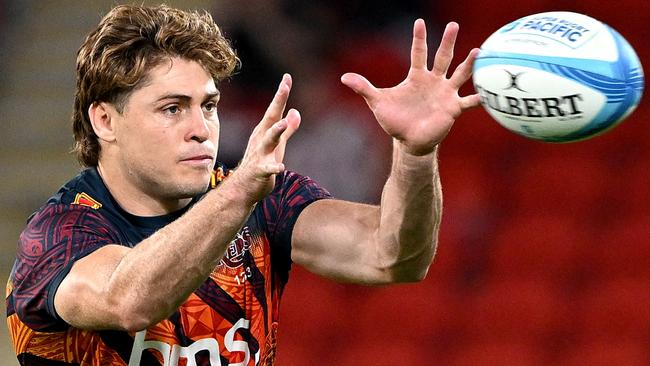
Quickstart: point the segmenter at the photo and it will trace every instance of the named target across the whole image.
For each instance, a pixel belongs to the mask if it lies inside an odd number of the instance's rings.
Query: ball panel
[[[529,61],[537,65],[549,64],[584,70],[599,74],[607,75],[613,78],[617,75],[616,71],[611,61],[577,59],[575,58],[554,56],[532,55],[523,53],[505,52],[497,52],[482,48],[476,61],[474,68],[475,69],[491,64],[513,64],[520,65],[524,62]]]
[[[612,35],[617,45],[617,49],[618,59],[616,63],[617,76],[625,81],[637,96],[637,102],[640,98],[644,87],[644,76],[641,63],[633,48],[618,32],[608,26],[607,29]]]
[[[575,81],[598,91],[606,97],[609,103],[619,103],[624,100],[628,92],[628,85],[625,80],[612,78],[605,75],[588,71],[552,64],[541,64],[542,69],[549,72]]]
[[[579,70],[568,70],[557,66],[553,72],[566,75],[594,88],[607,97],[607,103],[592,122],[573,134],[566,136],[567,140],[575,140],[604,133],[619,125],[625,118],[635,110],[641,99],[644,83],[643,73],[640,62],[629,43],[616,31],[607,26],[608,30],[616,41],[618,58],[616,62],[611,63],[611,73],[607,73],[615,78],[610,78],[606,76]]]

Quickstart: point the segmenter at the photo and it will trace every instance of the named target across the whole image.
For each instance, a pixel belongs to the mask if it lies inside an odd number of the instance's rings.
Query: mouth
[[[200,154],[202,155],[197,155],[181,159],[180,161],[181,163],[193,166],[202,167],[207,166],[212,164],[213,160],[213,156],[205,154]]]

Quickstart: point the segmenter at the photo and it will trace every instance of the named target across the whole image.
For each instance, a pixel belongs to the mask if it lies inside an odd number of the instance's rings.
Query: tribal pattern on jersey
[[[21,365],[56,366],[225,366],[274,365],[277,336],[279,301],[291,267],[291,233],[299,213],[311,202],[330,197],[329,193],[309,178],[292,172],[286,172],[278,176],[273,192],[258,204],[210,276],[170,317],[142,331],[134,333],[113,330],[93,331],[78,329],[67,324],[57,315],[53,303],[56,290],[75,262],[105,245],[116,244],[133,247],[162,227],[178,218],[201,198],[197,196],[188,207],[178,212],[158,217],[138,217],[125,212],[112,198],[96,169],[90,168],[81,173],[67,184],[30,218],[19,240],[17,257],[7,285],[7,321],[14,349]],[[212,181],[213,187],[228,174],[219,166]]]

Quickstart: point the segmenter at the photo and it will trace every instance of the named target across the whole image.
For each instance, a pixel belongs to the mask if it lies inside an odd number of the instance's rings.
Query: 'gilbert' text
[[[476,90],[480,96],[482,104],[495,111],[508,115],[534,118],[555,117],[580,116],[583,112],[580,108],[579,102],[583,100],[582,95],[580,94],[535,98],[518,97],[499,94],[484,88],[479,85],[475,85]]]

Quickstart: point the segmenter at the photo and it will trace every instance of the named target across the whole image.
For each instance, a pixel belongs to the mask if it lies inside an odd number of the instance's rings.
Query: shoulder
[[[19,238],[17,252],[17,261],[31,264],[53,255],[59,256],[72,250],[78,251],[84,248],[95,247],[98,243],[117,242],[117,225],[105,211],[107,205],[111,207],[110,200],[103,191],[107,191],[97,176],[89,169],[83,171],[60,188],[58,192],[28,218],[27,223]]]
[[[113,206],[111,197],[98,174],[95,168],[89,168],[80,173],[61,187],[58,192],[48,199],[46,203],[30,216],[23,234],[28,233],[41,232],[69,227],[81,227],[100,228],[111,224],[104,212]]]
[[[97,210],[86,205],[78,204],[48,203],[32,214],[28,220],[27,224],[21,235],[21,240],[26,239],[24,236],[37,233],[41,233],[45,235],[51,234],[55,231],[74,228],[100,228],[111,224],[108,219]]]
[[[114,225],[96,210],[85,206],[61,204],[47,204],[31,216],[25,228],[18,239],[17,258],[19,262],[33,263],[53,255],[58,256],[63,254],[70,255],[85,248],[93,247],[100,243],[117,242]]]

